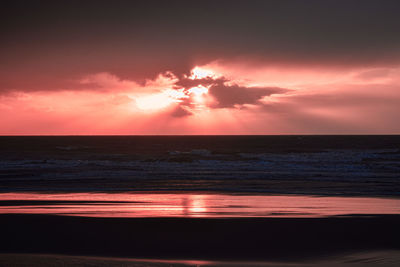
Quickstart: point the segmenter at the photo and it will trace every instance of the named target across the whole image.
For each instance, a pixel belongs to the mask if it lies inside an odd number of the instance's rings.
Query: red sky
[[[97,6],[56,5],[43,1],[38,6],[12,5],[4,10],[2,31],[4,40],[0,48],[0,135],[151,134],[400,134],[400,92],[400,40],[396,31],[399,21],[392,11],[396,2],[387,1],[384,6],[375,1],[339,3],[335,1],[328,1],[329,8],[316,4],[299,5],[296,1],[258,1],[235,4],[224,0],[216,6],[206,1],[204,5],[171,1],[171,5],[165,6],[159,2],[140,5],[122,1],[114,5],[100,1]]]

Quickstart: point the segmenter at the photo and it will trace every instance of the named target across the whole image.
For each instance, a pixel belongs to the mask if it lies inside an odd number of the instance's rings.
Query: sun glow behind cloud
[[[198,85],[200,86],[193,87],[188,90],[189,93],[192,93],[197,96],[200,96],[204,94],[208,93],[208,91],[209,89],[202,85]]]
[[[189,100],[191,104],[197,106],[192,108],[198,110],[206,107],[203,104],[205,100],[205,96],[208,92],[210,86],[205,86],[201,84],[188,88],[184,87],[180,88],[176,88],[170,83],[166,82],[163,88],[159,92],[155,93],[140,95],[135,98],[136,106],[140,109],[146,111],[155,111],[159,110],[164,109],[172,105],[181,103]],[[194,80],[200,80],[206,78],[216,77],[215,73],[208,70],[195,67],[192,71],[189,79]],[[171,73],[169,73],[171,79],[176,83],[177,81],[176,76]],[[157,80],[161,80],[165,77],[159,76]],[[185,109],[192,109],[190,108],[185,106]],[[149,81],[148,84],[152,84]]]
[[[218,77],[215,72],[209,69],[197,66],[191,70],[191,74],[188,78],[193,80],[196,79],[203,79],[209,77],[214,78]]]
[[[148,111],[150,110],[154,110],[152,111],[163,109],[169,106],[174,103],[179,103],[183,99],[189,97],[184,94],[182,90],[177,90],[167,89],[159,93],[151,94],[138,97],[135,99],[137,107],[142,110]]]
[[[0,95],[0,134],[277,134],[286,133],[293,134],[316,133],[376,133],[377,129],[386,133],[400,131],[395,114],[400,113],[399,73],[400,68],[361,68],[348,70],[304,68],[273,66],[250,66],[246,64],[212,62],[202,66],[193,67],[188,76],[165,72],[143,83],[139,83],[104,72],[83,77],[77,84],[81,89],[70,89],[47,91],[24,92]]]

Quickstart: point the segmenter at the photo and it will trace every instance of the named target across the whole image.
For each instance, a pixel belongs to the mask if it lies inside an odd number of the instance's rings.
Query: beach
[[[102,266],[319,266],[366,266],[371,265],[398,266],[400,254],[400,200],[399,196],[400,140],[399,136],[315,136],[145,137],[0,137],[0,170],[0,266],[52,266],[63,265]]]
[[[0,264],[7,266],[98,266],[120,266],[143,267],[147,266],[156,267],[177,266],[182,267],[195,266],[224,267],[231,266],[238,267],[242,266],[257,267],[264,266],[269,267],[273,266],[284,267],[289,267],[298,266],[302,267],[321,266],[328,266],[332,267],[343,266],[383,266],[394,267],[398,266],[400,260],[398,252],[394,251],[376,251],[372,252],[356,253],[333,257],[322,257],[314,261],[306,260],[293,262],[269,261],[254,262],[242,261],[200,261],[170,260],[141,259],[123,258],[114,258],[79,256],[51,255],[41,254],[0,254]]]

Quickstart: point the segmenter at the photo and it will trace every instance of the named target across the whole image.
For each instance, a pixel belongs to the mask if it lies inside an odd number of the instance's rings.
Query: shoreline
[[[52,194],[56,195],[67,194],[122,194],[161,194],[159,195],[168,194],[187,195],[187,194],[210,195],[246,196],[287,196],[291,197],[296,196],[319,197],[323,198],[326,197],[360,198],[371,198],[394,199],[400,199],[400,192],[397,194],[365,194],[361,193],[357,194],[349,193],[311,193],[301,192],[289,193],[291,192],[283,193],[279,193],[259,191],[234,191],[236,190],[229,191],[207,190],[194,190],[190,189],[184,190],[143,190],[125,189],[117,190],[113,189],[109,190],[98,190],[96,189],[83,191],[75,190],[54,190],[43,188],[42,189],[28,190],[0,189],[0,195],[5,194]]]

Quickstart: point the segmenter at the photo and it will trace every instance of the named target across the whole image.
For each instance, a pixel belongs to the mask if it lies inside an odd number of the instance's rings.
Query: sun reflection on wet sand
[[[355,214],[400,214],[400,199],[388,198],[344,197],[289,196],[241,195],[207,194],[185,194],[179,193],[175,194],[131,193],[70,193],[64,194],[42,193],[0,193],[0,213],[47,214],[99,217],[229,217],[313,217]]]

